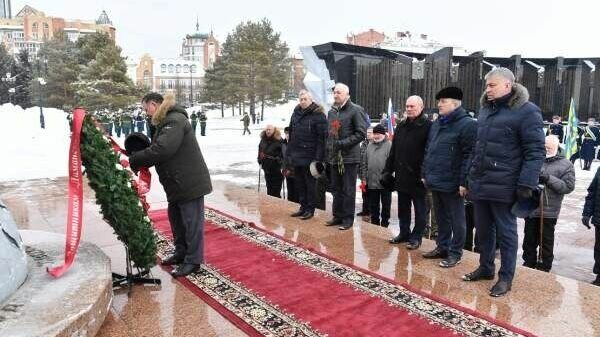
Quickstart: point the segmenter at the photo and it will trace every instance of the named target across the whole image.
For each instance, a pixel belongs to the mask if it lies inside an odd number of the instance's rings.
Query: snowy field
[[[68,122],[64,111],[55,109],[44,108],[46,128],[41,130],[39,123],[39,107],[24,110],[17,106],[7,104],[0,106],[0,143],[2,147],[3,163],[0,167],[0,181],[21,180],[67,176],[68,152],[70,139]],[[282,129],[289,124],[289,118],[297,102],[292,100],[286,104],[275,107],[265,108],[265,121],[250,126],[251,135],[242,135],[242,124],[240,115],[232,116],[231,110],[225,110],[225,118],[221,118],[220,110],[207,111],[207,137],[201,137],[199,124],[196,130],[200,146],[213,180],[224,180],[245,185],[256,185],[258,177],[257,151],[260,131],[269,123]],[[118,140],[122,143],[124,136]]]

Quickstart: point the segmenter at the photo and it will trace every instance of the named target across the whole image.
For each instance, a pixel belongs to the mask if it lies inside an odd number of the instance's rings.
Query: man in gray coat
[[[334,89],[334,104],[328,114],[329,135],[327,141],[328,161],[331,166],[331,186],[333,197],[332,212],[334,217],[326,223],[329,227],[337,225],[339,230],[347,230],[353,226],[356,194],[356,183],[360,158],[360,151],[359,144],[366,138],[366,125],[363,114],[364,109],[350,101],[349,88],[345,84],[337,83]]]
[[[523,265],[530,268],[535,268],[544,271],[549,272],[552,266],[553,258],[554,233],[557,220],[559,216],[564,195],[573,192],[575,185],[575,171],[572,163],[565,158],[563,154],[559,153],[559,138],[555,135],[550,135],[545,138],[546,158],[541,170],[539,180],[545,187],[541,199],[543,202],[543,209],[538,208],[530,215],[525,220],[523,247]],[[538,263],[538,246],[541,257],[541,263]],[[543,232],[540,234],[540,228]]]
[[[155,166],[161,183],[164,188],[168,203],[168,213],[175,244],[175,253],[163,261],[164,265],[179,265],[171,274],[176,277],[188,275],[198,270],[200,265],[204,262],[203,247],[204,209],[204,196],[212,192],[212,187],[209,173],[188,118],[187,112],[180,106],[175,104],[174,95],[167,95],[164,99],[159,93],[150,93],[143,97],[142,103],[147,114],[152,117],[152,124],[156,126],[156,132],[149,147],[130,156],[130,163],[132,170],[136,171],[141,167],[148,167]]]
[[[372,141],[367,145],[364,158],[361,162],[361,179],[367,187],[369,210],[372,224],[388,227],[389,223],[391,203],[391,189],[385,188],[381,183],[383,171],[391,148],[391,143],[387,137],[387,130],[385,126],[378,124],[373,128]]]

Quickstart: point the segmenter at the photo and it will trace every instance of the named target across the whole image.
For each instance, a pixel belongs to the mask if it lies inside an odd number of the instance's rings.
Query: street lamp
[[[43,101],[42,88],[46,83],[46,82],[43,77],[38,77],[37,80],[39,84],[39,98],[40,118],[39,116],[40,122],[40,127],[44,129],[45,129],[45,120],[42,107],[43,105]],[[40,60],[38,57],[37,62],[38,74],[42,75],[41,74]],[[46,71],[47,73],[47,65],[48,61],[45,57],[43,60],[45,73]]]
[[[192,64],[191,64],[189,69],[190,77],[190,107],[194,106],[193,105],[193,85],[192,74],[195,73],[195,66]]]
[[[43,107],[42,109],[43,104],[42,87],[43,86],[47,83],[46,82],[42,77],[38,77],[37,80],[40,86],[39,94],[39,98],[40,106],[39,105],[40,111],[40,127],[44,129],[45,129],[45,120],[43,112]]]

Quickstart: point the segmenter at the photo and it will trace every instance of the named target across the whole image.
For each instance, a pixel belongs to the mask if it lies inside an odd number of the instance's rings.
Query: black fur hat
[[[456,87],[446,87],[441,90],[436,94],[435,99],[438,100],[444,98],[449,98],[458,100],[462,100],[463,96],[463,93],[461,89]]]
[[[126,137],[124,144],[126,152],[130,155],[134,153],[145,149],[150,146],[151,142],[149,138],[145,134],[138,132],[134,132]]]

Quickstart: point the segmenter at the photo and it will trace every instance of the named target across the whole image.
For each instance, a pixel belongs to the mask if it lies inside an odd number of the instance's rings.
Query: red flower
[[[330,133],[335,136],[338,137],[339,135],[339,131],[341,127],[341,123],[338,119],[331,121],[331,128]]]

